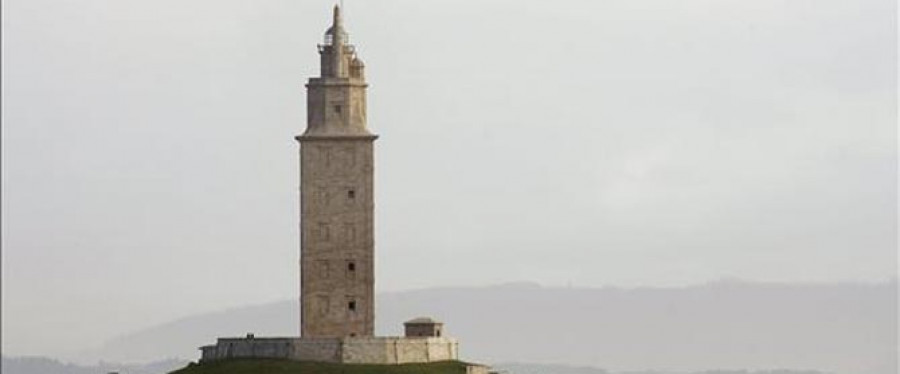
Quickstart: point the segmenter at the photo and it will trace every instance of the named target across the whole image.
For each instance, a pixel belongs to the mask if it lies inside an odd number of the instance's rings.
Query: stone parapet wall
[[[201,362],[238,358],[276,358],[303,361],[312,361],[342,363],[375,364],[425,363],[458,359],[458,344],[455,339],[438,337],[360,337],[304,339],[300,338],[263,338],[248,337],[244,338],[220,338],[215,345],[201,347]]]
[[[343,346],[341,362],[350,363],[370,363],[387,364],[420,363],[453,360],[458,359],[458,344],[455,339],[430,337],[418,338],[394,337],[371,337],[367,338],[347,338],[343,340]]]
[[[294,349],[296,338],[260,338],[249,337],[245,338],[219,338],[216,345],[206,346],[200,348],[202,352],[201,357],[201,362],[235,358],[286,358],[290,356]]]
[[[343,349],[341,340],[334,338],[323,338],[301,339],[298,338],[294,340],[293,351],[291,355],[285,358],[294,360],[303,361],[334,362],[341,362],[341,353]]]
[[[482,365],[476,364],[469,364],[466,368],[466,374],[486,374],[497,373],[492,371],[490,367]]]

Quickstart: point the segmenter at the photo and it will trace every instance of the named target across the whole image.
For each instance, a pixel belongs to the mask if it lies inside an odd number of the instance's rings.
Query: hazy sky
[[[735,0],[487,1],[347,0],[347,28],[368,68],[370,129],[382,136],[376,143],[377,289],[383,291],[445,285],[476,285],[525,280],[551,285],[673,286],[727,277],[766,281],[879,281],[895,276],[897,267],[896,3],[890,0]],[[3,2],[2,151],[2,353],[64,355],[99,343],[112,336],[197,312],[298,296],[298,146],[292,138],[305,128],[305,79],[318,73],[317,44],[329,22],[331,1],[143,0],[9,0]]]

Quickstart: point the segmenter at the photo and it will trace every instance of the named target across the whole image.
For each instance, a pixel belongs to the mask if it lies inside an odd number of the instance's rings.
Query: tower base
[[[441,337],[355,337],[333,338],[257,337],[249,334],[242,338],[219,338],[216,344],[200,347],[201,353],[200,362],[239,358],[267,358],[354,364],[388,364],[425,363],[443,361],[458,360],[458,343],[456,339]]]

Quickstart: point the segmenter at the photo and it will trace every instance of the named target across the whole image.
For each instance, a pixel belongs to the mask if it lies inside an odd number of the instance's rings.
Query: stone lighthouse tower
[[[318,46],[321,66],[319,77],[310,78],[307,85],[307,127],[304,133],[296,138],[300,143],[301,177],[300,185],[301,207],[301,338],[317,338],[364,337],[374,335],[373,143],[377,136],[369,132],[366,126],[366,87],[363,63],[357,56],[342,23],[340,8],[335,6],[332,26],[326,31],[323,44]]]
[[[244,337],[219,337],[215,344],[201,346],[201,362],[243,358],[267,358],[338,363],[393,365],[407,363],[425,363],[458,359],[458,341],[444,334],[444,324],[431,318],[417,318],[405,322],[405,336],[374,336],[374,259],[373,146],[377,136],[368,131],[366,124],[366,85],[363,65],[343,28],[340,8],[335,6],[332,26],[326,31],[323,44],[319,45],[320,74],[307,82],[307,126],[303,134],[296,137],[300,144],[301,326],[301,337],[258,337],[250,332]],[[487,374],[487,367],[469,364],[466,373]]]

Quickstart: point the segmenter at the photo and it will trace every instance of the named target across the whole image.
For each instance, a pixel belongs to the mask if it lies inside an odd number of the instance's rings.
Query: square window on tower
[[[357,271],[356,273],[357,266],[356,262],[352,260],[348,260],[346,263],[346,268],[345,277],[348,279],[356,279],[357,275]]]
[[[356,301],[352,301],[348,302],[348,310],[352,311],[356,311]]]

